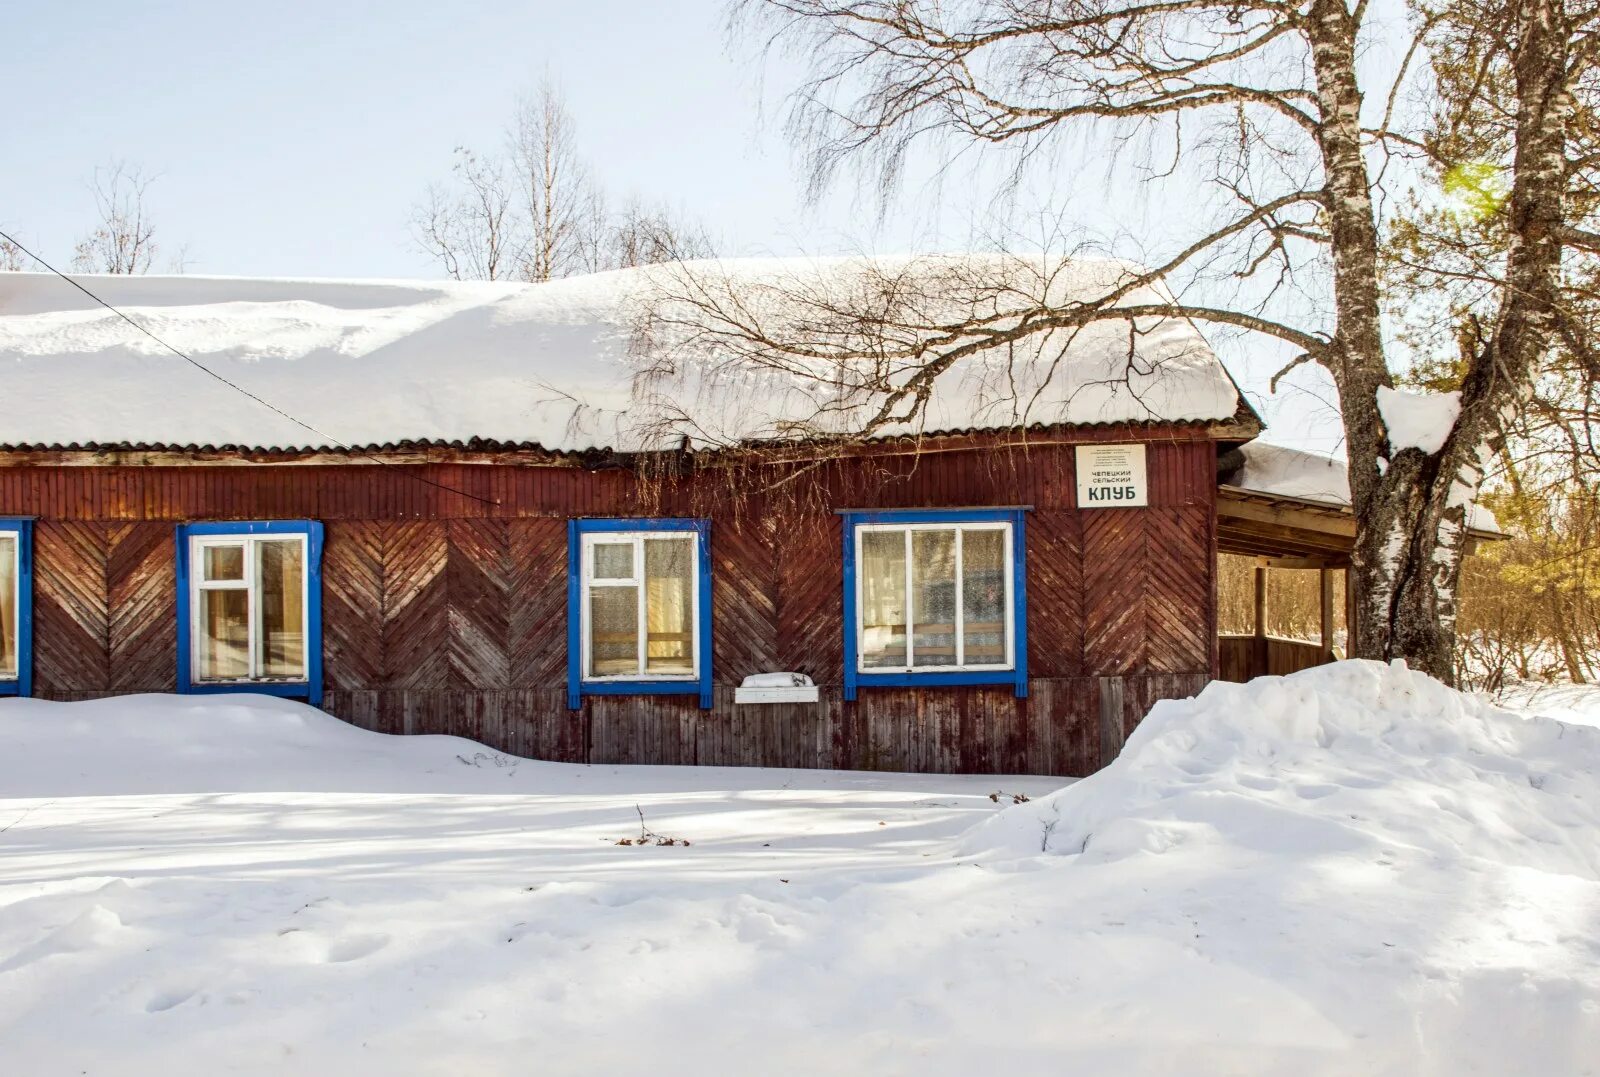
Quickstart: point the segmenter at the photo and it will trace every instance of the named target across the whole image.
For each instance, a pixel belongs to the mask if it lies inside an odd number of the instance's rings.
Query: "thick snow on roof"
[[[1253,493],[1322,503],[1343,508],[1351,506],[1346,460],[1305,450],[1257,441],[1242,446],[1243,466],[1224,478],[1225,485]],[[1468,523],[1472,529],[1490,533],[1500,533],[1493,512],[1475,504],[1469,508]]]
[[[877,409],[882,399],[841,400],[813,371],[751,369],[717,353],[714,333],[689,341],[670,358],[671,376],[649,375],[636,343],[642,312],[681,292],[683,274],[769,286],[766,304],[794,281],[861,280],[864,267],[902,272],[923,262],[773,259],[717,262],[621,271],[542,284],[258,279],[183,276],[81,277],[90,290],[205,366],[315,428],[315,433],[200,372],[56,276],[26,273],[0,274],[0,379],[7,405],[0,417],[0,445],[230,445],[263,448],[374,446],[401,442],[491,440],[560,450],[641,450],[846,430]],[[1227,420],[1240,406],[1237,390],[1199,333],[1185,320],[1155,318],[1090,326],[1069,337],[1062,330],[1031,337],[1003,358],[974,356],[939,377],[923,418],[878,434],[1083,423]],[[1081,259],[1048,277],[1051,301],[1097,296],[1129,271],[1122,263]],[[931,266],[984,266],[984,258],[923,260]],[[1124,304],[1159,299],[1153,288],[1124,297]],[[676,317],[665,336],[684,328]]]

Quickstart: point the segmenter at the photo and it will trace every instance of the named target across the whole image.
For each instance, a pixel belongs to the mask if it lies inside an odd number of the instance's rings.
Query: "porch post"
[[[1333,573],[1331,569],[1324,567],[1319,570],[1320,592],[1320,638],[1325,662],[1331,662],[1333,658],[1333,616],[1334,588]]]
[[[1252,650],[1252,668],[1249,675],[1252,678],[1270,673],[1269,647],[1266,628],[1267,594],[1267,578],[1268,568],[1264,565],[1258,565],[1255,570],[1254,585],[1254,644]]]

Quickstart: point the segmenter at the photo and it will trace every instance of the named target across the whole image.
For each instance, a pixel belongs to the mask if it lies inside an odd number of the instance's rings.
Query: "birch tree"
[[[512,275],[528,243],[522,223],[514,211],[514,193],[503,166],[496,160],[483,158],[463,146],[455,148],[454,185],[433,185],[413,213],[413,232],[420,248],[438,261],[448,275],[454,280],[496,280]]]
[[[419,249],[437,261],[452,279],[506,279],[536,282],[669,260],[673,253],[698,258],[713,249],[706,232],[681,214],[633,196],[613,213],[604,186],[597,181],[580,150],[575,123],[558,87],[548,81],[519,101],[502,150],[485,155],[458,146],[450,183],[432,185],[413,211],[412,230]]]
[[[604,216],[603,201],[578,153],[573,122],[563,99],[548,80],[531,96],[521,100],[509,141],[528,236],[519,267],[521,279],[540,282],[597,268],[594,250],[601,240],[593,233]]]
[[[605,268],[628,268],[691,259],[710,258],[714,253],[714,245],[705,230],[664,205],[650,207],[633,198],[620,211],[610,226],[606,248],[602,255]]]
[[[145,204],[145,194],[154,177],[146,177],[138,167],[119,161],[95,169],[91,186],[96,212],[96,222],[92,230],[75,245],[73,267],[81,271],[114,274],[141,274],[149,271],[157,251],[154,239],[154,225]]]
[[[1339,392],[1357,526],[1353,562],[1357,607],[1354,654],[1379,659],[1400,658],[1449,680],[1466,514],[1483,481],[1499,428],[1522,408],[1555,334],[1563,253],[1591,238],[1568,214],[1568,187],[1591,180],[1594,163],[1571,128],[1575,97],[1592,89],[1594,0],[1480,0],[1413,12],[1412,41],[1375,87],[1359,58],[1378,25],[1364,0],[749,0],[736,9],[744,24],[800,58],[811,75],[791,98],[789,126],[807,160],[812,191],[822,191],[847,167],[892,196],[909,160],[923,147],[945,156],[977,146],[1011,153],[1018,166],[1064,146],[1155,147],[1112,181],[1152,187],[1177,172],[1215,194],[1194,231],[1100,297],[1057,304],[1043,288],[1034,309],[1009,309],[1003,333],[977,319],[914,332],[865,308],[852,313],[857,329],[848,348],[739,332],[739,304],[720,292],[702,307],[751,362],[794,367],[796,357],[826,353],[838,370],[855,360],[896,371],[886,414],[914,415],[931,381],[985,348],[1010,347],[1027,335],[1161,313],[1276,340],[1329,372]],[[1448,421],[1419,439],[1404,424],[1414,402],[1395,392],[1400,365],[1382,319],[1382,200],[1398,191],[1406,153],[1426,155],[1433,119],[1405,106],[1409,90],[1440,91],[1427,66],[1431,47],[1467,48],[1480,76],[1451,88],[1467,115],[1498,106],[1502,131],[1489,164],[1505,175],[1505,251],[1483,336],[1463,363],[1457,398],[1440,402]],[[1121,300],[1162,280],[1179,282],[1171,299],[1131,308]],[[876,317],[877,340],[862,346]]]

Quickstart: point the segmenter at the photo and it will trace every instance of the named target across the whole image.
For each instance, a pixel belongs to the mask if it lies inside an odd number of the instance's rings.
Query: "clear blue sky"
[[[121,157],[159,175],[148,197],[165,249],[187,243],[190,272],[346,276],[436,275],[407,236],[409,210],[429,182],[446,176],[455,144],[497,147],[518,95],[536,85],[546,70],[561,85],[576,120],[581,149],[612,193],[664,198],[710,223],[733,251],[815,249],[859,239],[866,232],[843,197],[820,213],[805,213],[775,108],[763,113],[754,47],[728,50],[722,0],[531,3],[419,0],[252,3],[106,0],[78,3],[14,0],[0,11],[0,38],[5,41],[6,167],[0,179],[0,223],[63,258],[91,216],[90,178],[96,165]]]
[[[986,207],[969,174],[957,171],[936,188],[914,175],[897,216],[883,225],[847,191],[807,209],[782,127],[782,96],[798,75],[777,61],[762,62],[752,42],[728,45],[725,0],[570,0],[563,2],[284,0],[271,4],[210,0],[11,0],[0,7],[0,40],[6,41],[4,167],[0,172],[0,225],[64,265],[92,218],[91,179],[96,166],[121,158],[157,176],[147,200],[157,227],[157,271],[168,270],[181,247],[190,273],[343,277],[433,277],[441,271],[414,247],[407,222],[429,182],[446,178],[454,145],[497,149],[519,93],[532,89],[546,73],[561,86],[576,124],[580,149],[611,196],[662,199],[709,225],[726,254],[960,248]],[[1185,206],[1119,204],[1105,171],[1081,153],[1050,172],[1043,209],[1155,237],[1183,231]],[[1314,398],[1264,400],[1265,380],[1280,362],[1274,353],[1224,346],[1223,357],[1273,419],[1276,433],[1324,449],[1339,442]],[[1296,375],[1313,392],[1327,394],[1326,378]]]

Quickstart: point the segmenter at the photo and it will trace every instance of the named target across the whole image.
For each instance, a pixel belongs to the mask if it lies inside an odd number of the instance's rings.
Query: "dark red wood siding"
[[[325,522],[324,619],[326,709],[357,724],[385,732],[454,732],[521,755],[578,761],[737,764],[1085,774],[1102,764],[1156,699],[1196,692],[1214,672],[1215,451],[1211,443],[1180,432],[1148,443],[1149,508],[1078,510],[1070,444],[909,454],[887,450],[794,474],[775,467],[737,473],[710,469],[673,482],[642,482],[629,471],[529,464],[302,464],[145,467],[29,466],[0,468],[0,515],[36,516],[36,693],[51,699],[173,689],[175,661],[174,522],[209,519],[312,518]],[[1030,695],[1025,701],[998,687],[863,691],[857,704],[842,703],[841,530],[838,508],[1027,505]],[[712,518],[714,707],[670,697],[595,698],[576,713],[565,708],[566,520],[574,516],[647,514]],[[817,705],[734,706],[733,687],[747,674],[777,669],[808,673],[824,688]]]

